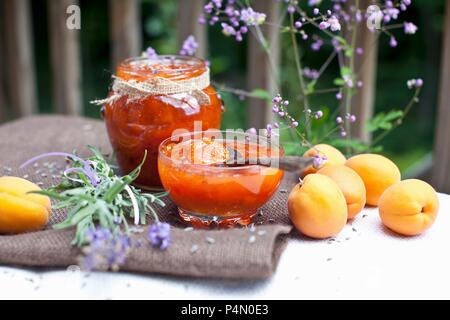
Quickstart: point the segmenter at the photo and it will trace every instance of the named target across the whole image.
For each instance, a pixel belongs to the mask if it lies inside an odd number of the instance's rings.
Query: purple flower
[[[153,247],[159,248],[160,250],[164,250],[168,248],[170,246],[171,242],[171,236],[170,225],[167,223],[163,223],[159,222],[154,224],[149,227],[148,235],[148,239]]]
[[[292,121],[291,126],[293,128],[294,128],[298,127],[299,123],[296,121]]]
[[[156,50],[151,47],[149,47],[145,50],[144,55],[145,57],[149,59],[153,59],[157,58],[158,55],[157,54]]]
[[[207,3],[203,8],[203,11],[208,14],[211,14],[214,8],[212,2]]]
[[[356,122],[356,116],[354,115],[350,115],[348,118],[349,122],[352,123]]]
[[[319,24],[319,28],[323,30],[329,28],[330,26],[329,22],[325,21],[323,21]]]
[[[313,158],[313,167],[318,169],[318,168],[322,167],[325,162],[327,161],[327,157],[326,156],[322,156],[319,154],[315,154]]]
[[[415,87],[418,88],[423,86],[423,80],[420,78],[416,79],[411,79],[407,81],[407,86],[410,90],[411,89]]]
[[[341,93],[340,91],[336,93],[336,98],[337,100],[341,100],[343,96],[342,95],[342,91]]]
[[[357,47],[355,51],[357,53],[355,54],[362,55],[363,53],[363,48],[359,47]]]
[[[347,136],[347,132],[345,130],[341,130],[340,134],[342,137],[346,137]]]
[[[214,0],[210,1],[215,5],[216,8],[220,9],[222,6],[222,0]]]
[[[404,33],[407,34],[415,34],[418,28],[418,27],[411,22],[405,22],[404,25]]]
[[[240,20],[246,24],[248,26],[253,26],[260,25],[264,23],[266,19],[266,15],[263,13],[255,12],[250,6],[249,8],[243,9],[240,12]]]
[[[50,153],[45,153],[32,158],[28,160],[19,167],[23,168],[38,160],[42,158],[56,156],[65,157],[70,159],[73,161],[77,161],[81,163],[84,167],[75,167],[69,168],[64,171],[64,175],[69,175],[70,173],[77,172],[84,174],[89,180],[92,186],[96,187],[101,181],[96,172],[89,161],[80,158],[72,154],[67,153],[63,152],[48,152]],[[78,181],[78,180],[68,177],[71,180]]]
[[[419,79],[416,79],[416,87],[422,87],[423,85],[423,80],[421,78],[417,78]]]
[[[129,237],[123,234],[112,234],[110,230],[104,228],[99,227],[88,230],[86,238],[89,244],[82,249],[83,255],[80,262],[82,267],[87,270],[110,270],[117,271],[121,265],[123,265],[126,259],[127,254],[131,248],[131,241]]]
[[[343,122],[343,121],[342,117],[338,116],[337,118],[336,116],[336,123],[338,124],[342,124]]]
[[[207,20],[206,19],[204,15],[200,15],[200,17],[198,19],[198,23],[201,25],[205,25]]]
[[[334,32],[337,31],[341,30],[341,26],[337,17],[336,16],[331,16],[328,20],[329,25],[330,23],[330,30]]]
[[[319,51],[322,46],[324,43],[322,39],[318,38],[316,38],[316,39],[311,45],[311,49],[314,51]]]
[[[250,128],[246,131],[248,134],[255,135],[257,134],[257,132],[256,128]]]
[[[301,28],[303,24],[299,21],[295,21],[294,26],[295,28],[300,29]]]
[[[396,47],[398,43],[397,42],[395,38],[395,37],[392,36],[390,39],[389,44],[391,47]]]
[[[179,54],[185,56],[185,55],[190,56],[194,55],[196,51],[198,48],[198,44],[195,39],[194,36],[190,35],[191,36],[188,36],[184,42],[183,41],[182,47],[179,52]]]
[[[293,14],[295,11],[295,7],[293,5],[289,5],[287,8],[287,12],[290,14]]]
[[[319,77],[319,73],[318,71],[314,69],[310,69],[309,67],[305,67],[303,70],[303,75],[307,78],[314,80],[318,78]]]
[[[314,8],[313,10],[313,14],[316,15],[320,14],[319,13],[319,9],[318,8]]]
[[[319,119],[323,117],[323,112],[320,110],[314,113],[314,117],[315,119]]]

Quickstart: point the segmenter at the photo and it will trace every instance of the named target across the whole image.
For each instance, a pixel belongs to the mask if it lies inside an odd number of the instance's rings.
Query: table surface
[[[18,268],[0,267],[0,299],[181,299],[323,299],[346,298],[361,299],[372,298],[379,299],[412,298],[433,299],[450,298],[450,253],[448,249],[450,233],[450,195],[439,194],[440,210],[437,220],[430,230],[417,237],[403,237],[396,235],[383,227],[380,221],[377,208],[367,208],[333,240],[319,240],[291,239],[280,260],[279,266],[274,276],[265,280],[250,281],[236,280],[215,280],[120,273],[84,273],[75,268],[64,270],[38,270]]]

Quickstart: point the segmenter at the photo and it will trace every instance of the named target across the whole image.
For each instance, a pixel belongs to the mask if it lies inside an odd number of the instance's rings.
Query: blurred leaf
[[[255,98],[259,98],[262,99],[267,100],[271,99],[269,92],[261,88],[256,88],[250,92],[250,95]]]
[[[316,82],[314,79],[313,81],[309,82],[306,87],[306,94],[310,94],[314,92],[315,88]]]
[[[363,142],[359,140],[355,139],[351,139],[339,138],[330,141],[330,144],[334,146],[339,149],[343,150],[348,147],[352,148],[352,151],[353,149],[355,153],[360,153],[365,152],[368,150],[368,146]]]
[[[350,75],[351,74],[351,70],[350,68],[346,66],[342,66],[340,70],[342,78],[343,77],[347,75]]]
[[[165,27],[163,21],[159,19],[146,19],[145,24],[145,32],[149,35],[153,37],[162,36],[165,31]]]
[[[334,79],[333,83],[338,86],[341,86],[345,84],[345,81],[341,78],[338,78]]]
[[[390,130],[393,126],[395,121],[398,121],[403,115],[403,111],[399,110],[392,110],[387,113],[383,112],[379,113],[370,120],[367,123],[366,127],[368,132],[374,132],[381,129],[384,130]]]

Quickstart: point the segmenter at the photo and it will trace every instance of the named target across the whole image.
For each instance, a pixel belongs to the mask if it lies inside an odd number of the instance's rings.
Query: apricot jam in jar
[[[230,166],[225,163],[238,154],[241,159],[250,161],[259,158],[277,158],[284,153],[278,145],[268,144],[266,137],[239,133],[230,134],[224,131],[210,130],[209,131],[197,132],[175,135],[165,140],[160,146],[158,165],[162,182],[169,196],[178,207],[179,214],[182,220],[189,222],[196,227],[230,227],[249,224],[257,213],[257,210],[269,200],[277,189],[283,176],[283,171],[275,167],[268,167],[245,162],[241,166]]]
[[[123,174],[129,173],[140,164],[147,149],[147,158],[135,183],[139,187],[150,190],[161,189],[162,185],[160,179],[157,166],[158,148],[161,142],[170,136],[175,129],[185,129],[189,131],[194,131],[194,121],[196,126],[201,125],[201,130],[220,127],[221,115],[223,109],[222,102],[209,80],[209,69],[204,60],[193,57],[179,56],[160,56],[150,58],[144,57],[128,59],[119,65],[112,88],[108,96],[104,101],[102,113],[107,129],[110,141],[115,152],[119,166]]]

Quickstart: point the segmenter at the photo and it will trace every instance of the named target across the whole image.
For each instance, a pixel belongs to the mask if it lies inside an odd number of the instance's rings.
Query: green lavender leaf
[[[127,218],[134,218],[133,206],[130,196],[125,189],[128,185],[133,195],[138,204],[140,223],[144,225],[148,213],[152,214],[155,220],[159,220],[152,205],[164,206],[164,202],[160,199],[168,193],[144,194],[138,189],[130,185],[138,176],[147,156],[146,151],[140,164],[130,173],[122,177],[117,176],[114,172],[114,168],[96,148],[89,146],[92,156],[82,160],[72,160],[71,166],[77,170],[70,172],[70,176],[64,176],[59,184],[51,187],[46,190],[31,192],[38,194],[45,195],[55,200],[54,209],[67,209],[67,216],[64,221],[52,227],[56,229],[62,229],[76,227],[75,235],[72,244],[80,246],[85,244],[88,231],[97,225],[108,229],[113,233],[122,231],[129,233]],[[91,179],[85,173],[86,160],[94,171],[99,182],[95,184],[95,188],[91,183]]]

